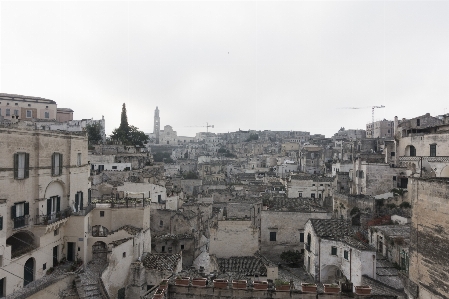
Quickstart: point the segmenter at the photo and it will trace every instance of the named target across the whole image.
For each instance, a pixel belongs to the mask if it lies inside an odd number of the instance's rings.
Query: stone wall
[[[239,220],[235,221],[218,221],[218,226],[210,228],[210,246],[209,253],[217,256],[217,258],[228,258],[234,256],[252,256],[259,248],[259,229],[253,227],[251,221]]]
[[[449,186],[448,179],[431,179],[427,180],[409,178],[409,197],[412,202],[412,214],[409,275],[410,279],[419,285],[419,298],[449,298],[449,282],[447,274],[449,273],[449,224],[447,216],[449,213]]]

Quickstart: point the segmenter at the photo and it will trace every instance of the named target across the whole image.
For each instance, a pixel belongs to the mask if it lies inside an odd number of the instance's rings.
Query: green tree
[[[110,137],[112,140],[119,141],[123,144],[126,145],[142,146],[147,143],[149,138],[143,131],[139,131],[137,127],[128,124],[127,112],[125,103],[123,103],[121,115],[121,122],[119,128],[114,129]]]
[[[101,140],[102,142],[101,125],[102,124],[96,123],[92,124],[90,124],[86,125],[86,131],[88,135],[88,138],[89,144],[98,144]]]

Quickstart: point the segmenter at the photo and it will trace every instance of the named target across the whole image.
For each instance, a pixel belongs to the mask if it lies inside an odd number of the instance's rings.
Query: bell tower
[[[156,138],[156,144],[159,144],[160,125],[160,120],[158,107],[156,107],[154,115],[154,129],[153,133],[155,134]]]

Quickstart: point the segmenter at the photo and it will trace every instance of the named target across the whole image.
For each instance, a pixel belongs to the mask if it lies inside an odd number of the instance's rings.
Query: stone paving
[[[79,274],[79,276],[75,279],[76,287],[78,294],[80,299],[84,298],[95,299],[102,299],[99,283],[98,285],[98,279],[102,272],[106,264],[105,260],[98,259],[92,261],[87,264],[85,268],[84,273]]]

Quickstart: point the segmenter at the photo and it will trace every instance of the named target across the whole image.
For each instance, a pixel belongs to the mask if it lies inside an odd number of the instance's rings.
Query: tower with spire
[[[158,107],[156,107],[154,115],[154,129],[153,133],[155,134],[156,138],[156,144],[159,144],[160,126],[160,120]]]

